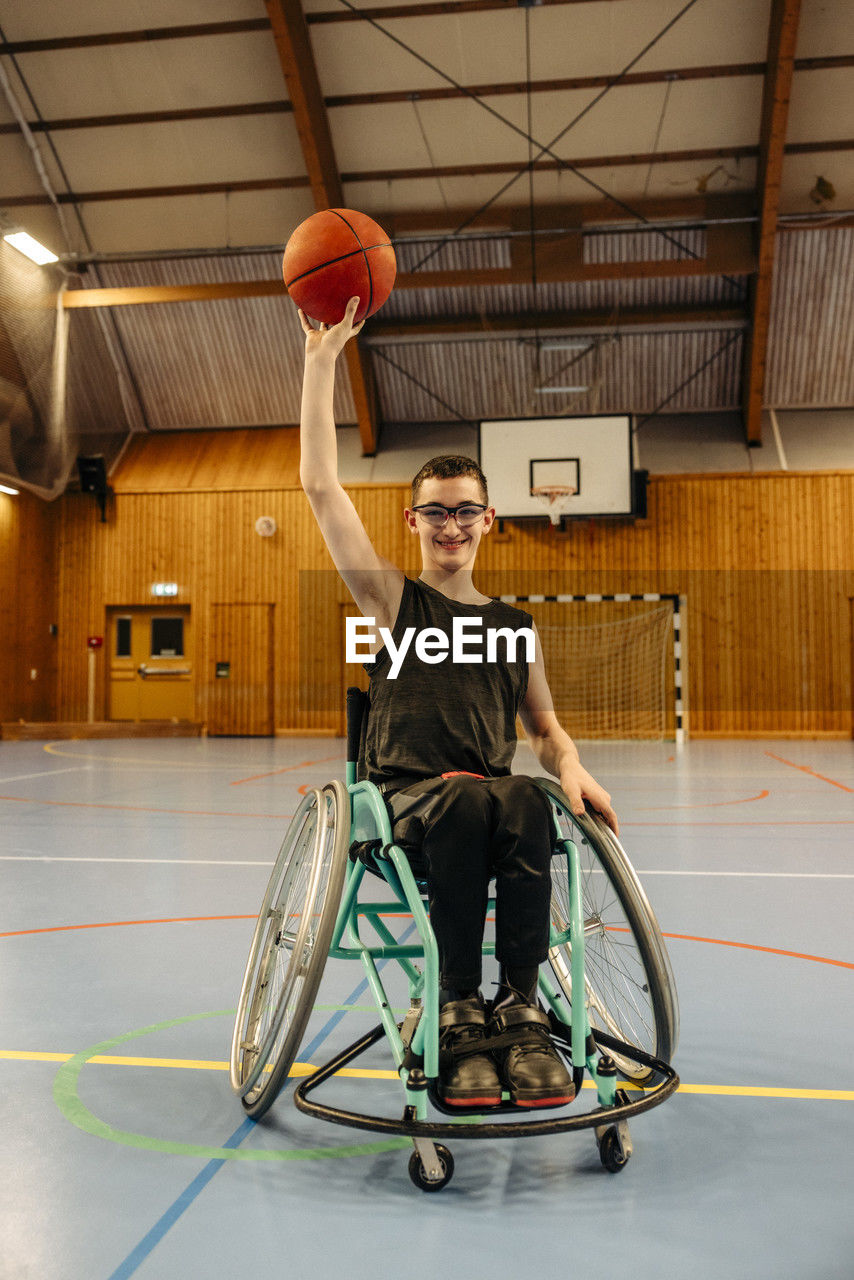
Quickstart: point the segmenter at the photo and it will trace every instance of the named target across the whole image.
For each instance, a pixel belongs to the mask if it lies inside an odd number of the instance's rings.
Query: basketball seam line
[[[337,208],[330,211],[337,215],[351,231],[360,247],[363,255],[368,276],[369,286],[369,294],[368,305],[366,309],[366,315],[370,314],[372,308],[373,288],[372,274],[369,261],[367,256],[367,252],[362,244],[360,237],[353,226]]]
[[[327,267],[345,260],[349,257],[361,253],[366,256],[371,250],[387,247],[393,247],[390,241],[386,241],[364,247],[360,244],[359,248],[350,251],[335,258],[329,260],[284,282],[288,290],[295,283]],[[370,267],[368,263],[369,277],[370,279]]]

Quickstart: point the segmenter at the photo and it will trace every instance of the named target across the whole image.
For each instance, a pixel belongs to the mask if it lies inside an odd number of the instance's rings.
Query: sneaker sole
[[[514,1105],[520,1107],[532,1108],[566,1105],[574,1101],[576,1095],[574,1093],[547,1097],[526,1098],[522,1098],[518,1096],[512,1099]]]
[[[498,1106],[501,1101],[501,1094],[490,1096],[471,1097],[464,1098],[444,1096],[440,1095],[441,1100],[444,1105],[455,1107],[491,1107]]]

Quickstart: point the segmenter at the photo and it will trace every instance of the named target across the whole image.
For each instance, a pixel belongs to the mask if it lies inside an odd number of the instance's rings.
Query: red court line
[[[23,930],[0,933],[0,938],[68,931],[169,923],[255,919],[257,915],[216,915],[214,916],[188,917],[176,917],[153,919],[103,922],[49,927]]]
[[[293,814],[265,814],[254,812],[202,811],[87,802],[65,802],[35,798],[0,795],[0,800],[28,804],[46,805],[54,807],[77,807],[116,811],[126,811],[155,814],[157,813],[196,816],[223,816],[243,818],[288,819],[292,818]]]
[[[838,781],[821,774],[810,767],[787,760],[771,751],[765,750],[766,755],[789,766],[797,769],[837,787],[849,793],[854,793],[854,789]]]
[[[712,807],[719,807],[752,802],[769,797],[770,791],[766,789],[756,795],[733,800],[717,802],[701,802],[685,805],[672,805],[646,806],[638,811],[662,810],[670,810]]]
[[[0,933],[0,938],[32,935],[66,931],[171,923],[225,921],[255,919],[256,914],[237,914],[193,917],[177,917],[92,923],[38,928]],[[836,966],[854,970],[854,963],[846,962],[811,954],[741,942],[684,934],[665,932],[662,937],[677,940],[683,940],[761,952]],[[411,914],[400,912],[382,912],[386,918],[402,918],[411,919]],[[607,932],[629,933],[629,929],[607,925]]]
[[[669,939],[684,940],[762,952],[810,961],[854,970],[854,963],[842,961],[810,954],[740,942],[666,932],[663,936]],[[607,931],[629,932],[629,930],[612,930]]]
[[[307,760],[291,766],[288,766],[265,773],[233,781],[228,785],[240,785],[275,776],[299,769],[312,766],[332,760],[340,760],[342,754],[338,752],[335,754],[315,760]]]
[[[90,802],[59,801],[15,796],[0,795],[0,801],[56,807],[94,808],[99,810],[171,814],[182,816],[220,816],[241,818],[287,820],[293,817],[292,813],[269,813],[222,811],[200,811]],[[639,822],[630,820],[621,823],[621,828],[639,827],[716,826],[764,826],[771,827],[831,825],[854,825],[854,819],[817,819],[803,820],[778,820],[727,822],[683,821]]]

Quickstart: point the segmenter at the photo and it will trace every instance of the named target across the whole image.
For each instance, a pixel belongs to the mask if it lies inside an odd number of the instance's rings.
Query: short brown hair
[[[427,461],[412,480],[412,505],[416,503],[419,490],[423,482],[429,478],[446,479],[467,476],[476,480],[480,488],[482,501],[487,505],[489,501],[486,478],[477,462],[467,456],[459,455],[438,455]]]

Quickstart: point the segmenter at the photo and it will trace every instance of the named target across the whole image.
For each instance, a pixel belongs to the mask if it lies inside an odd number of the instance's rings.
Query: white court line
[[[78,856],[22,855],[0,855],[0,861],[80,862],[153,864],[203,866],[273,866],[273,860],[256,861],[248,860],[139,858]],[[681,876],[704,877],[771,878],[854,879],[854,873],[806,873],[742,871],[650,870],[637,870],[637,876]],[[591,874],[604,874],[594,868]]]
[[[635,873],[639,876],[681,876],[714,877],[767,878],[854,879],[854,873],[802,873],[780,872],[740,871],[708,871],[686,870],[639,870]]]
[[[16,776],[8,778],[0,778],[0,785],[4,785],[8,783],[40,777],[47,777],[74,771],[88,770],[90,765],[81,765],[47,771],[43,771]]]
[[[139,858],[70,856],[30,855],[0,855],[0,861],[23,861],[84,863],[120,863],[163,864],[219,866],[273,866],[273,860],[255,861],[244,860]]]

